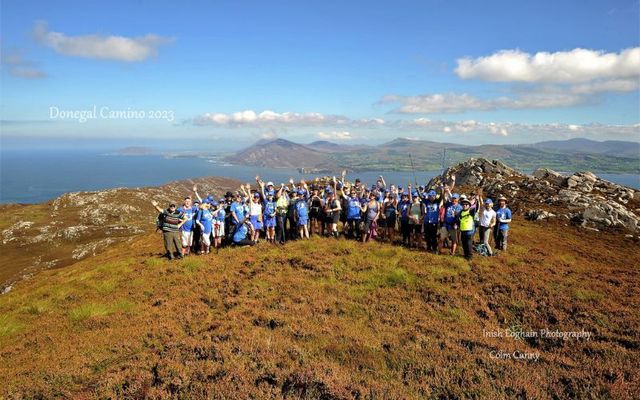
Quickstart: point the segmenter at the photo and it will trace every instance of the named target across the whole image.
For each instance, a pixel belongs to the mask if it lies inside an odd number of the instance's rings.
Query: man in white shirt
[[[489,255],[493,255],[493,253],[489,241],[494,227],[496,223],[496,213],[493,209],[493,203],[491,199],[487,198],[484,202],[484,206],[480,208],[479,217],[480,215],[480,225],[479,232],[482,243],[488,248]],[[479,189],[478,194],[479,202],[482,202],[482,191]]]

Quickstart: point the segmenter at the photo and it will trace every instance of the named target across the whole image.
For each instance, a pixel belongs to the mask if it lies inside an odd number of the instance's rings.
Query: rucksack
[[[156,224],[156,231],[162,229],[164,222],[164,213],[159,213],[157,217]]]
[[[483,243],[479,243],[481,244],[477,244],[473,247],[475,251],[476,252],[480,255],[485,256],[490,256],[489,250],[485,244]]]

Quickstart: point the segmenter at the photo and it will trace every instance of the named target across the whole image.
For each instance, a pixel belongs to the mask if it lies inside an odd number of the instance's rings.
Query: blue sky
[[[612,139],[639,140],[639,1],[483,1],[452,2],[448,1],[198,2],[152,1],[140,2],[55,2],[10,0],[2,2],[0,44],[3,57],[1,76],[0,114],[3,137],[25,136],[43,138],[80,137],[86,140],[104,137],[137,138],[201,138],[208,141],[231,141],[241,146],[260,138],[282,137],[303,142],[322,139],[352,143],[380,143],[398,136],[465,143],[522,143],[582,136],[600,140]],[[174,121],[102,117],[80,123],[72,112],[94,108],[143,112],[172,112]],[[68,117],[52,117],[51,107],[70,112]],[[462,72],[460,60],[467,59],[469,67]]]

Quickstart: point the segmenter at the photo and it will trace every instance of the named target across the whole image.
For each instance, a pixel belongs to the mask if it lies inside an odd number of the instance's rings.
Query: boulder
[[[562,175],[557,172],[550,169],[544,168],[539,168],[533,172],[533,177],[534,177],[540,180],[546,181],[552,184],[559,186],[563,185],[565,179]]]

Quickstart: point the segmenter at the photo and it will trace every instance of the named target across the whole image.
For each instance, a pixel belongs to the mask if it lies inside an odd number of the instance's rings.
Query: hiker
[[[325,204],[325,213],[331,236],[337,239],[338,237],[338,222],[340,218],[341,211],[341,207],[340,203],[337,199],[333,190],[329,189],[326,191],[327,197]]]
[[[208,254],[210,251],[211,242],[211,238],[213,230],[213,225],[214,217],[211,209],[215,200],[212,202],[207,199],[205,199],[201,205],[197,216],[196,223],[200,226],[202,234],[201,235],[201,247],[198,254]]]
[[[170,260],[183,258],[181,248],[181,240],[180,231],[181,227],[186,221],[185,215],[177,210],[175,203],[170,203],[168,207],[164,210],[159,207],[157,201],[153,200],[151,203],[158,212],[160,212],[159,219],[159,227],[163,233],[163,240],[166,252],[166,257]]]
[[[192,203],[192,198],[188,196],[183,199],[183,205],[178,208],[177,211],[184,214],[186,221],[182,225],[180,229],[181,239],[181,255],[184,256],[189,255],[191,247],[193,243],[195,219],[198,209]]]
[[[458,226],[456,218],[459,213],[462,209],[462,207],[459,203],[460,195],[457,193],[450,194],[450,189],[447,188],[445,194],[445,198],[447,202],[445,207],[444,224],[447,231],[447,238],[450,242],[450,254],[453,255],[456,253],[458,241]]]
[[[410,245],[410,235],[409,216],[410,206],[411,208],[410,193],[405,191],[402,193],[400,202],[398,204],[398,210],[400,218],[400,229],[402,236],[402,245]]]
[[[278,244],[284,244],[286,241],[286,224],[288,209],[289,199],[287,194],[289,189],[285,187],[284,182],[276,194],[276,236]]]
[[[440,195],[435,190],[431,189],[426,193],[426,197],[423,201],[423,225],[427,251],[436,253],[438,249],[438,232],[439,212],[442,200]]]
[[[320,224],[322,220],[323,201],[320,195],[318,188],[314,186],[312,190],[311,196],[309,202],[309,208],[310,234],[313,235],[314,233],[319,234],[320,232]]]
[[[235,198],[233,203],[232,203],[230,208],[232,219],[233,225],[236,226],[245,219],[245,212],[244,201],[241,193],[238,190],[235,194]]]
[[[226,218],[225,205],[225,199],[221,198],[219,202],[213,201],[211,204],[211,211],[214,218],[212,222],[213,222],[213,228],[211,236],[213,237],[213,244],[214,248],[219,249],[222,245],[222,241],[225,236],[225,222]]]
[[[496,248],[501,251],[506,251],[507,247],[507,242],[509,227],[509,225],[512,219],[512,212],[506,205],[507,200],[504,196],[500,195],[497,199],[499,207],[496,211],[496,220],[497,224],[494,231],[494,237]]]
[[[195,221],[197,218],[197,212],[199,211],[201,202],[195,198],[192,205],[196,210],[193,217],[193,224],[192,241],[192,245],[188,252],[198,253],[197,252],[200,247],[201,234],[201,230]]]
[[[255,192],[251,198],[250,206],[250,210],[249,214],[251,223],[253,226],[253,235],[252,240],[258,244],[260,232],[263,228],[263,209],[261,199],[261,193]]]
[[[304,238],[309,239],[308,219],[309,217],[309,208],[305,194],[305,192],[303,189],[299,189],[297,193],[298,195],[297,201],[295,204],[295,220],[298,228],[299,238],[304,239]]]
[[[463,249],[465,259],[470,260],[472,259],[473,251],[473,238],[475,230],[474,217],[476,210],[474,206],[473,208],[471,202],[468,198],[464,197],[460,199],[461,210],[457,213],[456,218],[460,232],[460,239]]]
[[[266,238],[267,241],[273,243],[275,242],[276,213],[276,201],[274,200],[275,194],[272,188],[266,192],[264,204],[264,211],[263,218],[265,230]],[[272,184],[267,186],[273,187]]]
[[[409,219],[410,241],[410,246],[414,247],[420,247],[422,226],[422,215],[423,213],[421,199],[418,191],[415,190],[411,192],[410,198]],[[410,191],[411,189],[410,185],[409,187]]]
[[[350,237],[354,237],[356,238],[360,236],[360,228],[361,214],[362,210],[360,201],[356,193],[356,187],[351,187],[349,191],[349,195],[345,195],[346,188],[343,189],[343,195],[347,202],[346,217],[346,222],[345,226],[346,230],[345,235]]]
[[[363,243],[368,241],[369,239],[377,237],[377,222],[380,215],[380,211],[381,207],[377,200],[377,195],[373,190],[369,194],[369,200],[365,205],[363,209],[364,217],[365,215],[364,222],[363,230],[361,233],[361,239]]]
[[[252,246],[256,244],[251,238],[253,237],[253,226],[248,219],[242,219],[237,225],[234,232],[233,237],[233,244],[237,246]]]
[[[482,189],[478,189],[478,198],[480,206],[479,215],[479,233],[481,242],[486,248],[489,256],[493,256],[493,252],[489,242],[491,235],[496,223],[496,213],[493,209],[493,201],[489,198],[485,199],[483,203]]]
[[[296,205],[298,202],[298,190],[293,186],[289,192],[289,204],[287,210],[287,220],[288,224],[287,231],[289,240],[294,240],[298,238],[298,225],[296,221]]]
[[[392,244],[395,240],[395,233],[397,220],[397,216],[398,202],[397,195],[395,191],[395,188],[392,184],[391,188],[383,202],[383,212],[382,216],[384,223],[384,230],[385,236]]]

